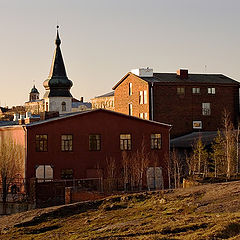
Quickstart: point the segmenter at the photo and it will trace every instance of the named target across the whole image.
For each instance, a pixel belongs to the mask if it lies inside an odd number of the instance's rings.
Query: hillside
[[[135,194],[125,194],[91,202],[87,202],[30,211],[0,218],[1,239],[66,239],[70,240],[77,239],[90,239],[94,240],[111,239],[149,239],[153,240],[198,239],[240,239],[240,181],[227,183],[203,185],[187,189],[170,190],[155,192],[147,192]]]

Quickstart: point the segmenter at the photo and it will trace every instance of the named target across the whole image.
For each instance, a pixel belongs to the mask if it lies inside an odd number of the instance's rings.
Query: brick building
[[[97,109],[101,108],[114,111],[114,91],[107,93],[103,95],[97,96],[95,98],[91,99],[92,105],[92,109]]]
[[[25,169],[22,176],[28,179],[36,177],[42,179],[60,179],[73,178],[78,179],[99,177],[99,168],[105,179],[107,165],[106,158],[112,159],[116,160],[117,169],[121,171],[122,152],[125,151],[129,154],[136,153],[136,151],[141,149],[143,140],[150,160],[149,168],[157,167],[162,169],[163,174],[164,187],[168,185],[165,160],[168,156],[169,152],[169,133],[171,126],[166,124],[144,120],[126,115],[102,109],[99,109],[80,113],[76,113],[22,125],[0,126],[0,140],[9,133],[19,143],[24,146],[25,152]]]
[[[239,113],[239,82],[232,79],[221,74],[189,74],[187,70],[178,70],[177,73],[153,73],[153,69],[146,69],[139,69],[133,70],[125,75],[113,88],[115,91],[115,111],[147,119],[152,119],[155,121],[164,122],[173,125],[171,132],[171,137],[175,137],[190,133],[194,131],[215,131],[221,127],[223,110],[226,109],[231,115],[231,119],[236,126]]]

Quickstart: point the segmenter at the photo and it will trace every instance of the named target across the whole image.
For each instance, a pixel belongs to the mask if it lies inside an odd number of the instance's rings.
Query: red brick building
[[[0,127],[0,138],[8,134],[12,135],[25,149],[25,168],[24,177],[29,179],[34,177],[48,179],[62,179],[73,178],[77,179],[98,177],[99,168],[102,172],[104,178],[107,166],[106,158],[115,159],[119,171],[121,171],[120,166],[123,150],[130,154],[141,150],[143,140],[150,160],[149,167],[162,167],[163,171],[164,186],[167,186],[167,175],[166,175],[164,159],[169,156],[169,137],[170,125],[149,121],[102,109],[98,109],[91,111],[76,113],[22,125],[4,126]]]
[[[176,73],[153,73],[153,69],[137,69],[126,74],[113,88],[115,91],[115,111],[147,119],[152,119],[155,121],[168,123],[174,126],[171,131],[171,137],[175,137],[190,133],[194,131],[215,131],[221,127],[223,111],[225,109],[231,114],[231,118],[235,125],[237,124],[239,112],[239,82],[232,79],[221,74],[189,74],[187,70],[180,70]]]

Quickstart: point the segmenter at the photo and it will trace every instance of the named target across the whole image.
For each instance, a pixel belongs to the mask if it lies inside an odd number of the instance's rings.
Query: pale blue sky
[[[122,76],[133,68],[152,66],[155,72],[174,72],[179,68],[188,68],[191,73],[198,73],[205,72],[205,64],[209,73],[221,73],[240,81],[240,0],[114,0],[43,0],[39,1],[27,0],[0,0],[0,73],[1,80],[0,97],[1,105],[19,105],[28,100],[28,94],[35,80],[36,86],[40,92],[42,97],[44,93],[43,82],[48,76],[55,46],[56,24],[60,24],[60,35],[62,42],[62,51],[68,76],[73,82],[72,93],[74,97],[78,98],[82,96],[86,99],[108,92]]]

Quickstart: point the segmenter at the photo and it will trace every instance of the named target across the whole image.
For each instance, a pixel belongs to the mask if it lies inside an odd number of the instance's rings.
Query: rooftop
[[[217,135],[218,134],[217,131],[208,131],[204,132],[193,132],[189,134],[179,137],[175,138],[170,141],[170,146],[173,148],[192,148],[193,145],[199,138],[200,137],[204,145],[209,145],[213,142]]]
[[[95,97],[95,98],[99,98],[106,97],[114,96],[114,91],[111,91],[111,92],[101,95]]]

